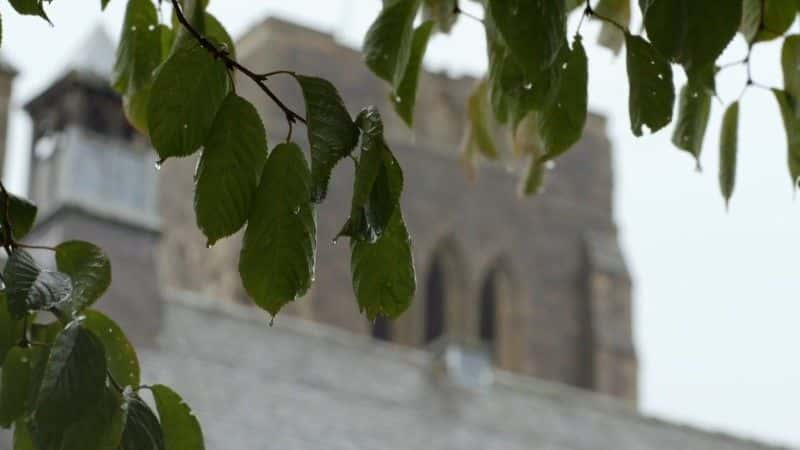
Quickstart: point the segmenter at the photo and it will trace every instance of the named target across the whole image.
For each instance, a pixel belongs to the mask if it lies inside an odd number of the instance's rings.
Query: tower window
[[[425,344],[430,343],[443,335],[445,324],[445,286],[444,271],[440,260],[437,258],[432,265],[428,278],[426,289],[425,322]]]
[[[392,341],[392,333],[391,324],[390,320],[384,317],[380,316],[375,320],[372,326],[372,336],[377,339],[387,341]]]
[[[489,276],[483,284],[481,292],[481,298],[479,316],[479,336],[482,342],[486,344],[489,349],[493,349],[496,336],[496,280],[494,276]]]

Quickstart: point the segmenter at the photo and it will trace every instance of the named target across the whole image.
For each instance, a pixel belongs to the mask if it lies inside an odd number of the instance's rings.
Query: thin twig
[[[460,8],[460,7],[457,2],[453,10],[453,13],[462,15],[478,22],[479,23],[484,24],[484,20],[480,18],[468,12],[467,12]]]
[[[608,17],[598,13],[592,8],[589,0],[586,0],[585,14],[590,17],[595,17],[598,19],[608,23],[612,25],[618,29],[625,34],[629,34],[629,30],[618,22]]]
[[[201,46],[207,50],[215,57],[223,61],[227,67],[237,70],[245,75],[258,85],[261,90],[281,109],[290,125],[296,121],[307,124],[306,119],[294,111],[281,101],[266,84],[264,79],[232,58],[227,50],[219,48],[196,30],[187,19],[178,0],[172,0],[173,9],[179,22],[198,42]]]

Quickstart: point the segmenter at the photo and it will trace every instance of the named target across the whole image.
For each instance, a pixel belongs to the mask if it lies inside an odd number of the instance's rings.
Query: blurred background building
[[[326,77],[339,88],[352,114],[370,104],[384,112],[388,140],[406,173],[404,209],[413,241],[419,289],[412,308],[398,321],[369,323],[359,313],[351,290],[348,245],[328,244],[347,216],[352,168],[342,163],[334,174],[329,199],[318,211],[319,249],[317,280],[310,293],[290,306],[270,328],[266,316],[248,303],[236,272],[240,235],[208,249],[195,224],[192,200],[194,158],[168,162],[159,172],[146,140],[132,132],[121,113],[120,100],[107,84],[115,50],[104,32],[95,33],[65,73],[25,106],[34,123],[29,181],[31,198],[40,205],[39,225],[31,240],[46,244],[71,239],[88,239],[106,249],[114,267],[114,283],[100,306],[118,320],[141,351],[146,381],[172,383],[199,415],[211,450],[264,449],[586,449],[765,449],[759,444],[646,418],[636,413],[637,361],[631,333],[631,282],[617,242],[612,203],[613,174],[604,118],[592,115],[583,141],[559,163],[559,172],[536,203],[519,203],[515,181],[501,165],[484,167],[472,182],[459,163],[458,147],[465,119],[464,104],[474,81],[427,73],[422,77],[413,139],[391,110],[385,85],[367,72],[357,51],[340,46],[329,36],[279,20],[268,20],[243,35],[238,46],[239,60],[258,72],[279,68]],[[239,90],[259,107],[270,136],[284,136],[284,119],[249,82],[241,82]],[[300,111],[300,92],[289,79],[274,85]],[[13,72],[5,69],[0,94],[7,104]]]

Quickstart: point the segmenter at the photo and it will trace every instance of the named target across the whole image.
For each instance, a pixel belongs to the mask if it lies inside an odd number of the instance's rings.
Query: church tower
[[[111,89],[109,80],[114,58],[114,46],[103,28],[97,28],[86,40],[68,66],[48,87],[25,106],[33,122],[32,145],[30,156],[29,196],[39,207],[38,226],[30,241],[53,244],[72,239],[81,239],[95,243],[106,251],[111,260],[114,280],[109,291],[97,306],[110,312],[135,342],[146,345],[152,344],[159,328],[160,295],[155,268],[154,253],[159,237],[158,189],[154,155],[146,143],[128,124],[123,114],[119,96]]]
[[[10,104],[12,92],[12,83],[17,74],[16,70],[7,62],[0,58],[0,178],[2,178],[5,166],[7,139],[8,121],[10,109]]]

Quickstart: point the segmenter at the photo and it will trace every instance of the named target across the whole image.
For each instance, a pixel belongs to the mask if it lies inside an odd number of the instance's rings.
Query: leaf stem
[[[307,125],[306,119],[294,111],[281,101],[277,96],[266,84],[264,78],[242,65],[230,56],[229,52],[218,47],[195,29],[188,20],[185,15],[178,0],[171,0],[176,16],[179,22],[198,42],[201,46],[207,50],[215,57],[222,60],[229,68],[237,70],[245,75],[258,85],[261,90],[282,110],[285,115],[290,127],[292,123],[298,121]]]
[[[629,30],[618,22],[604,15],[598,13],[591,7],[590,0],[586,0],[586,5],[584,13],[590,17],[594,17],[600,20],[608,23],[612,25],[618,29],[625,34],[629,34]]]

